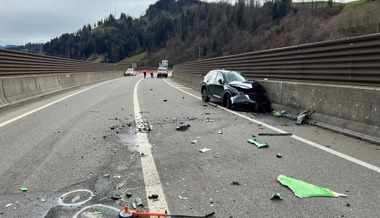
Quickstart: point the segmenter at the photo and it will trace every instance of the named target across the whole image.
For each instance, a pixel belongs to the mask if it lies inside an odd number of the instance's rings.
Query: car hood
[[[249,90],[247,89],[251,89],[253,88],[251,83],[243,82],[235,81],[231,81],[233,82],[227,83],[231,86],[237,88],[245,89]]]

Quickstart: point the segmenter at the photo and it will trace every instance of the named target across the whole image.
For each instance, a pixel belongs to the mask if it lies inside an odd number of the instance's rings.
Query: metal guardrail
[[[9,50],[4,49],[0,49],[0,76],[15,76],[19,75],[42,74],[76,73],[87,72],[121,71],[126,70],[128,66],[121,64],[113,64],[95,63],[77,60],[47,56],[28,53]]]
[[[249,79],[253,79],[258,80],[266,78],[273,80],[295,81],[325,83],[352,85],[380,86],[380,34],[374,34],[363,36],[302,45],[269,50],[246,53],[179,64],[174,66],[173,75],[177,73],[195,75],[204,75],[209,71],[215,69],[224,69],[233,70],[241,72]]]

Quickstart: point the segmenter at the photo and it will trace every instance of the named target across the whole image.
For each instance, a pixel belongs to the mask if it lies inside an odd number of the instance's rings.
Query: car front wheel
[[[225,101],[226,107],[227,109],[231,109],[232,108],[232,104],[231,97],[230,93],[226,93],[226,95],[225,99],[226,97]]]
[[[205,102],[209,102],[210,100],[210,98],[208,96],[207,90],[208,89],[204,88],[202,90],[202,101]]]

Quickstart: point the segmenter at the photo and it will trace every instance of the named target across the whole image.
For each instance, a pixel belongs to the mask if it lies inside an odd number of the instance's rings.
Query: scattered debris
[[[163,102],[167,102],[167,99],[164,99]]]
[[[223,134],[221,130],[220,131],[219,129],[218,134]]]
[[[126,195],[127,199],[128,198],[132,197],[132,193],[131,192],[127,192]]]
[[[136,203],[134,201],[132,205],[135,210],[137,207]]]
[[[10,206],[14,205],[10,203],[11,204],[7,204],[6,207],[7,208]]]
[[[255,139],[248,139],[248,142],[252,144],[254,144],[259,148],[265,147],[269,147],[270,146],[266,143],[262,143],[258,141]]]
[[[141,152],[140,157],[144,157],[149,156],[147,155],[143,153],[142,154]]]
[[[260,133],[257,135],[262,136],[290,136],[293,134],[291,133]]]
[[[122,177],[120,176],[113,176],[113,178],[121,179],[120,178]]]
[[[283,185],[288,187],[293,191],[295,195],[301,198],[308,197],[346,197],[346,195],[337,193],[334,192],[324,188],[298,180],[282,175],[281,175],[276,179]]]
[[[158,199],[158,194],[153,194],[150,196],[147,197],[150,199]]]
[[[283,200],[283,197],[279,194],[281,193],[275,193],[271,196],[271,200]]]
[[[241,185],[238,181],[234,181],[230,184],[233,185]]]
[[[310,112],[309,110],[305,111],[304,111],[300,113],[297,117],[296,124],[300,125],[301,123],[310,118],[310,116],[314,113],[316,112],[314,111]]]
[[[106,178],[110,178],[110,174],[104,174],[105,179]]]
[[[93,215],[97,215],[103,213],[101,212],[97,211],[99,212],[94,212]]]
[[[203,148],[199,149],[199,153],[200,152],[204,153],[211,150],[211,149],[206,148]]]
[[[204,121],[204,123],[213,122],[215,121],[213,120],[208,119]]]
[[[273,113],[272,114],[277,117],[281,117],[286,116],[286,111],[284,110],[280,112],[278,111],[273,111]]]
[[[180,194],[179,197],[181,200],[187,200],[189,198],[185,197],[182,197]]]
[[[196,215],[180,215],[168,214],[166,210],[165,213],[151,213],[136,211],[131,211],[129,210],[127,205],[126,205],[124,210],[120,210],[119,215],[120,218],[141,217],[140,216],[159,217],[196,217],[200,218],[202,217],[206,218],[214,215],[216,213],[214,212],[213,212],[206,214],[202,216]]]
[[[114,200],[120,200],[122,198],[121,195],[115,192],[111,194],[113,195],[110,197]]]
[[[191,140],[191,144],[197,144],[197,140],[193,140],[192,142]]]
[[[277,154],[278,159],[279,158],[282,158],[282,155],[281,154]]]
[[[20,188],[21,191],[28,191],[28,188],[22,187],[24,188]]]
[[[177,131],[186,131],[190,126],[190,124],[185,124],[187,125],[182,125],[176,128]]]
[[[143,206],[143,204],[141,198],[138,198],[138,196],[135,200],[137,206]]]
[[[143,133],[147,133],[153,130],[153,126],[148,123],[149,122],[144,122],[141,120],[136,120],[135,122],[136,128],[137,128],[139,132]]]
[[[43,198],[41,200],[42,203],[45,203],[47,200]]]

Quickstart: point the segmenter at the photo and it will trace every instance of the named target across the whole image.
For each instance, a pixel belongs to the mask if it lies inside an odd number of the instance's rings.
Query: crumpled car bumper
[[[245,95],[237,95],[232,97],[231,96],[231,101],[232,105],[245,105],[256,104],[256,101],[250,99]]]

